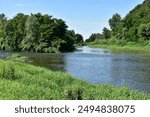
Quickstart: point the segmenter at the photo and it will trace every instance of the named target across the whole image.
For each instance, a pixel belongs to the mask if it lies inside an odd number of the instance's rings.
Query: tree
[[[5,14],[0,14],[0,49],[2,50],[6,50],[7,47],[8,49],[8,43],[5,38],[5,29],[7,21],[7,17],[6,19]]]
[[[48,14],[43,15],[40,13],[28,15],[25,15],[19,12],[16,16],[11,19],[7,20],[4,14],[0,14],[0,50],[15,51],[25,51],[44,52],[60,52],[73,51],[74,49],[74,44],[77,39],[80,43],[83,39],[82,35],[76,35],[75,32],[67,30],[68,27],[65,22],[61,19],[52,18],[52,16],[46,15]]]
[[[24,13],[18,13],[11,21],[13,28],[13,32],[14,32],[12,37],[14,38],[14,51],[18,51],[21,50],[21,47],[19,46],[23,39],[24,39],[26,34],[25,29],[25,23],[28,16],[23,14]]]
[[[16,45],[17,47],[16,42],[16,38],[17,34],[16,36],[15,26],[12,20],[8,20],[6,24],[4,32],[5,34],[5,36],[4,36],[8,46],[8,47],[4,49],[7,51],[15,51],[16,49]]]
[[[111,19],[109,19],[109,25],[112,30],[114,30],[118,24],[120,21],[121,23],[121,16],[117,13],[113,15]]]
[[[98,33],[94,33],[90,35],[90,37],[85,41],[88,42],[93,42],[98,38],[100,34]]]
[[[30,16],[28,16],[28,17],[25,24],[25,30],[26,34],[25,38],[22,42],[22,49],[24,50],[31,51],[35,51],[35,49],[38,43],[39,37],[39,33],[38,26],[39,28],[39,23],[36,17],[37,16],[32,15]]]
[[[66,32],[66,31],[68,27],[63,20],[59,19],[54,19],[54,24],[55,22],[53,30],[54,31],[54,35],[57,37],[61,38],[65,36]]]
[[[110,34],[110,30],[105,27],[103,29],[103,34],[102,32],[104,39],[109,39],[111,35]]]
[[[39,52],[51,52],[51,48],[50,47],[52,46],[52,42],[54,39],[55,38],[53,28],[54,30],[55,23],[53,18],[52,17],[52,16],[47,15],[43,15],[39,13],[34,15],[36,16],[36,17],[39,23],[39,30],[40,36],[38,41],[39,43],[37,47],[36,46],[36,51]]]
[[[103,33],[102,31],[103,36],[101,36],[97,39],[103,38],[107,39],[111,38],[111,40],[108,40],[109,42],[114,41],[113,43],[117,43],[115,44],[121,43],[122,45],[127,43],[125,42],[144,42],[144,44],[148,44],[150,40],[150,12],[149,14],[150,8],[150,0],[145,0],[143,3],[138,5],[132,10],[122,19],[120,15],[117,13],[112,16],[113,17],[109,19],[109,25],[111,30],[109,30],[106,28],[103,29]],[[100,41],[95,41],[96,38],[98,38],[94,35],[92,35],[86,42],[94,41],[98,43]],[[105,42],[107,42],[106,39]]]
[[[83,36],[80,34],[76,34],[75,37],[75,44],[83,44],[84,40],[83,41]]]
[[[138,29],[138,36],[139,36],[141,40],[150,40],[150,23],[146,24],[148,25],[145,24],[141,24]]]
[[[3,35],[3,33],[7,19],[6,20],[5,14],[0,14],[0,37],[4,36]]]

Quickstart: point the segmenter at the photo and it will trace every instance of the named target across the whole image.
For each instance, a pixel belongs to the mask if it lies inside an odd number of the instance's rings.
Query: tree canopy
[[[114,30],[121,21],[121,16],[117,13],[113,15],[111,19],[109,19],[109,25],[112,30]]]
[[[73,46],[82,42],[83,42],[83,38],[81,34],[75,34],[74,30],[72,34],[69,32],[71,32],[66,24],[62,19],[53,18],[53,17],[46,14],[36,13],[38,14],[25,15],[22,13],[18,13],[16,16],[11,19],[8,20],[5,16],[5,14],[0,14],[0,50],[9,51],[19,51],[38,52],[60,52],[73,51],[75,47]]]

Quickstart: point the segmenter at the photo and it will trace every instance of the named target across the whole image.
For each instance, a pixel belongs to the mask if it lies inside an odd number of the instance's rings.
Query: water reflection
[[[64,65],[65,66],[64,54],[58,54],[42,53],[21,53],[22,55],[27,56],[29,57],[30,61],[30,63],[34,65],[48,68],[54,71],[65,71]]]
[[[111,51],[108,49],[92,48],[92,50],[90,47],[86,46],[81,46],[83,47],[78,47],[76,53],[80,53],[93,54],[108,54],[106,53],[111,54]]]

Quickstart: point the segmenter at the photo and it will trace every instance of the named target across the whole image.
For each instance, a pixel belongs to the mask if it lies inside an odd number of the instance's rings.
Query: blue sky
[[[142,3],[145,0],[0,0],[0,13],[5,13],[7,17],[11,18],[12,17],[16,15],[17,13],[21,12],[26,14],[35,13],[42,12],[40,13],[52,15],[53,17],[60,18],[66,21],[66,22],[69,27],[69,29],[73,29],[77,33],[79,33],[83,35],[85,39],[89,37],[92,33],[97,33],[102,31],[103,27],[109,27],[108,22],[109,18],[111,18],[114,13],[119,13],[123,17],[138,4]]]

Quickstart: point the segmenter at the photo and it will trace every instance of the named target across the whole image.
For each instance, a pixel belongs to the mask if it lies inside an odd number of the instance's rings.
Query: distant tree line
[[[86,41],[87,42],[101,43],[108,44],[119,44],[124,45],[128,43],[135,43],[148,44],[150,40],[150,0],[145,0],[143,3],[138,5],[123,18],[117,13],[112,16],[112,18],[110,18],[108,22],[109,22],[110,29],[104,27],[102,33],[95,33],[90,36]]]
[[[48,14],[43,15],[40,13],[28,15],[24,15],[23,13],[18,13],[16,16],[11,19],[7,19],[5,15],[6,14],[0,14],[0,50],[7,51],[19,51],[38,52],[63,52],[72,51],[75,49],[74,45],[78,45],[83,44],[83,38],[81,34],[76,34],[74,30],[69,30],[67,29],[68,27],[65,22],[61,19],[57,19],[52,17],[53,16],[46,15]]]

